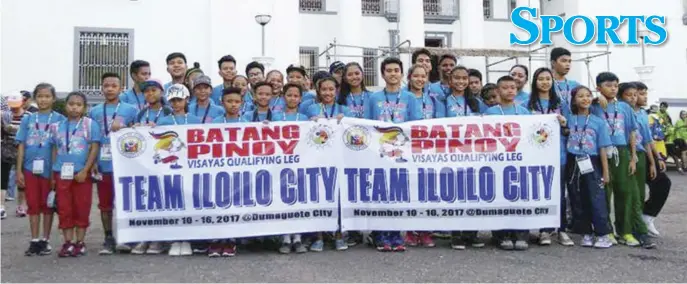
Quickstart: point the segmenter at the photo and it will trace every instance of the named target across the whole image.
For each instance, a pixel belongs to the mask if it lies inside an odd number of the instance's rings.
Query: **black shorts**
[[[680,153],[684,151],[687,151],[687,144],[685,140],[683,139],[675,139],[674,142],[675,147],[679,154]]]
[[[1,166],[0,171],[0,189],[3,190],[7,190],[9,186],[9,179],[12,166],[11,164],[2,162],[0,166]]]

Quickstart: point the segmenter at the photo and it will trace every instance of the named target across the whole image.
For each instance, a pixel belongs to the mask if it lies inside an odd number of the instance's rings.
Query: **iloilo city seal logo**
[[[552,128],[546,123],[539,123],[541,124],[536,124],[531,127],[531,132],[529,135],[529,140],[530,144],[541,148],[548,147],[551,142],[551,136],[553,132]]]
[[[365,149],[368,147],[370,138],[370,133],[368,129],[364,127],[358,125],[347,128],[344,132],[342,138],[345,145],[350,149],[356,151],[360,151]]]
[[[321,149],[326,147],[331,146],[334,133],[334,130],[330,126],[322,124],[314,125],[310,130],[308,134],[308,141],[309,145],[316,147]]]
[[[119,153],[123,156],[129,158],[135,158],[141,155],[145,150],[146,146],[145,137],[141,134],[137,132],[133,131],[125,134],[120,137],[117,142],[118,148]]]

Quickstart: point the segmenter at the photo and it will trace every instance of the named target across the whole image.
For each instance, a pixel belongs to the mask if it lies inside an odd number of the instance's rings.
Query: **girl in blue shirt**
[[[482,87],[480,96],[482,100],[487,107],[488,108],[496,105],[500,103],[500,99],[498,94],[497,92],[497,88],[496,84],[491,83],[487,83]]]
[[[234,79],[232,83],[232,87],[241,89],[241,95],[243,99],[243,103],[242,103],[240,111],[241,115],[248,111],[253,111],[254,107],[252,94],[248,88],[248,78],[242,75],[237,75]]]
[[[307,114],[310,119],[316,120],[322,118],[328,119],[335,118],[340,121],[345,116],[349,117],[351,114],[349,108],[336,102],[336,97],[337,81],[332,77],[328,77],[319,80],[316,85],[317,97],[317,103],[311,105],[308,108]]]
[[[194,102],[190,103],[188,109],[194,116],[199,117],[202,124],[212,122],[214,118],[224,116],[224,109],[220,106],[215,105],[210,98],[212,90],[211,80],[207,75],[202,75],[193,80],[193,97],[196,98]]]
[[[60,257],[85,255],[86,249],[84,242],[86,231],[88,227],[92,201],[92,189],[91,170],[95,163],[97,156],[101,139],[100,128],[95,121],[85,116],[87,102],[86,97],[81,93],[75,92],[68,95],[66,101],[66,107],[67,119],[51,126],[53,167],[57,204],[57,209],[59,217],[59,228],[63,231],[64,243],[59,253]],[[77,243],[72,243],[75,237]]]
[[[445,116],[446,107],[434,96],[430,95],[428,88],[425,88],[428,77],[427,69],[426,69],[421,65],[416,64],[411,67],[408,72],[408,91],[413,94],[416,100],[415,104],[417,108],[415,111],[415,117],[422,119],[426,119],[441,118]]]
[[[603,185],[610,181],[608,162],[606,158],[606,148],[612,145],[605,120],[591,114],[590,108],[592,101],[592,91],[585,86],[578,86],[570,92],[571,98],[571,114],[567,123],[570,132],[565,149],[568,154],[568,163],[566,169],[566,180],[573,217],[573,233],[584,235],[580,244],[585,247],[608,248],[614,245],[608,236],[611,232],[606,201],[606,195]],[[562,216],[565,211],[561,211]]]
[[[142,109],[138,114],[134,123],[138,125],[155,126],[161,118],[165,117],[171,114],[171,109],[163,105],[163,101],[162,94],[164,93],[164,89],[160,82],[156,80],[148,80],[142,84],[142,88],[147,106]]]
[[[273,88],[271,84],[263,81],[255,83],[252,91],[254,99],[255,106],[254,110],[245,112],[242,116],[244,119],[250,122],[268,122],[273,120],[274,114],[270,106],[273,94],[272,88]]]
[[[524,91],[524,87],[527,85],[529,72],[528,68],[524,65],[516,64],[511,68],[510,72],[510,76],[516,80],[517,88],[517,94],[515,98],[515,101],[518,105],[526,102],[529,100],[530,94]]]
[[[566,212],[565,187],[565,176],[562,171],[565,167],[567,154],[565,147],[565,138],[569,133],[565,119],[568,115],[569,107],[564,107],[562,102],[553,88],[553,74],[551,70],[547,68],[540,68],[535,71],[531,85],[532,94],[527,102],[523,103],[523,107],[527,108],[532,114],[557,114],[561,125],[561,138],[560,142],[561,158],[561,176],[561,212]],[[558,229],[558,239],[561,244],[567,246],[571,246],[575,244],[565,231],[565,226],[567,225],[566,214],[562,213],[560,216],[560,225]],[[551,234],[556,230],[553,228],[540,229],[539,240],[539,245],[551,245]]]
[[[280,71],[276,70],[272,70],[267,73],[266,77],[266,81],[272,85],[272,90],[273,96],[270,102],[270,108],[273,113],[283,112],[286,107],[285,100],[282,93],[282,89],[284,84],[284,76]]]
[[[188,106],[187,101],[190,92],[183,84],[173,84],[167,92],[166,98],[172,109],[172,114],[160,119],[158,125],[164,126],[165,125],[177,125],[198,124],[202,123],[200,118],[194,115],[188,113]]]
[[[300,105],[303,93],[301,85],[293,83],[287,83],[283,89],[284,97],[286,104],[285,111],[277,114],[275,114],[274,121],[308,121],[308,116],[299,112],[299,105]]]
[[[449,82],[451,86],[451,92],[446,97],[446,117],[458,117],[478,115],[486,111],[487,107],[483,102],[475,97],[476,95],[471,93],[469,86],[469,82],[468,69],[462,66],[456,66],[450,73]]]
[[[344,77],[343,75],[338,101],[339,104],[348,106],[353,116],[357,118],[366,118],[369,116],[366,112],[371,92],[367,90],[364,81],[364,73],[362,67],[356,62],[350,62],[344,68]]]
[[[48,127],[62,121],[66,118],[52,109],[56,96],[54,87],[50,84],[42,83],[37,86],[33,92],[38,108],[37,112],[23,118],[15,139],[18,144],[16,180],[18,187],[24,187],[25,191],[30,225],[31,239],[30,245],[25,255],[29,256],[50,254],[52,250],[48,242],[53,222],[53,210],[47,206],[46,201],[51,190],[52,141]],[[39,240],[41,213],[43,218],[43,238]]]

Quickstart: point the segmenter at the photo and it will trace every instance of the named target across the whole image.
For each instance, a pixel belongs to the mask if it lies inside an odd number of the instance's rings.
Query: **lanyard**
[[[364,112],[364,105],[366,92],[363,92],[359,95],[355,95],[351,94],[350,97],[353,107],[352,111],[354,111],[357,118],[363,118]],[[360,109],[358,112],[358,105],[355,98],[359,96],[360,98]]]
[[[280,96],[278,96],[274,101],[274,102],[270,108],[273,112],[274,111],[281,101],[282,97]]]
[[[505,114],[501,105],[498,105],[498,107],[502,115],[506,115]],[[514,115],[519,115],[518,112],[518,110],[516,106],[514,104],[513,108],[514,106],[514,113],[515,111]]]
[[[160,116],[163,109],[161,106],[157,113],[154,120],[154,123],[158,123],[157,122]],[[149,114],[150,108],[147,108],[146,113],[146,124],[150,123],[149,122]]]
[[[610,128],[611,128],[611,132],[610,136],[613,137],[616,130],[615,127],[616,121],[617,123],[618,113],[618,109],[617,104],[618,103],[614,102],[614,108],[615,108],[613,121],[611,124],[609,120],[610,118],[606,108],[606,110],[604,110],[604,114],[607,122]]]
[[[393,112],[390,112],[388,113],[391,118],[392,121],[393,119],[393,113],[398,111],[398,107],[400,100],[401,96],[401,92],[399,91],[398,95],[397,95],[395,103],[393,108]],[[391,107],[390,106],[390,102],[388,98],[388,94],[386,88],[384,90],[384,96],[387,106],[386,110],[388,111]]]
[[[440,83],[440,87],[444,93],[447,97],[451,95],[452,93],[452,91],[450,87],[448,86],[444,86],[444,85]]]
[[[132,91],[137,102],[137,105],[139,109],[143,109],[145,106],[145,101],[144,104],[141,104],[137,94],[134,87],[133,89],[132,87]]]
[[[464,115],[462,116],[467,116],[467,112],[468,108],[467,105],[467,101],[464,96],[465,105],[463,106],[459,103],[454,95],[450,95],[450,99],[451,97],[456,106],[464,108],[463,109]],[[456,112],[456,115],[458,115],[458,112]],[[503,114],[503,111],[502,112]]]
[[[211,109],[211,105],[208,101],[208,105],[202,118],[201,124],[205,124],[209,111],[210,107]],[[196,104],[195,111],[195,115],[198,116],[198,104]]]
[[[246,122],[244,118],[240,116],[238,118],[237,116],[238,122]],[[227,121],[227,117],[225,115],[224,118],[224,123],[228,123],[230,121]]]
[[[109,134],[110,128],[115,119],[119,108],[121,103],[118,103],[112,116],[111,121],[108,125],[107,118],[107,111],[106,104],[103,104],[103,122],[104,126],[105,136],[109,136]]]
[[[187,112],[184,116],[184,125],[188,124],[188,115]],[[178,124],[176,116],[172,115],[173,119],[175,125],[179,125]]]
[[[564,83],[566,88],[564,90],[561,86],[559,82],[555,82],[556,88],[559,93],[563,99],[567,102],[570,91],[570,87],[566,78],[563,83]]]
[[[70,143],[69,125],[69,120],[65,121],[65,146],[67,154],[70,154]],[[79,128],[80,125],[83,119],[84,118],[80,118],[76,125],[74,130],[73,130],[71,135],[74,136]]]
[[[300,117],[300,113],[298,112],[296,112],[296,120],[294,121],[298,121],[301,119],[299,119]],[[282,121],[286,121],[286,118],[288,114],[286,113],[284,113]]]
[[[544,113],[543,103],[542,105],[541,100],[542,99],[537,99],[537,104],[539,108],[540,113],[544,114],[548,114],[551,113],[551,102],[549,102],[548,109],[547,107],[546,113]]]
[[[327,114],[325,107],[326,106],[322,103],[320,104],[321,108],[321,112],[324,114],[325,118],[329,119],[330,118],[334,116],[334,112],[336,104],[337,103],[332,103],[331,109],[329,114]]]
[[[574,129],[575,128],[574,132],[579,134],[580,135],[578,147],[581,151],[582,149],[584,140],[586,137],[586,132],[590,118],[590,115],[588,114],[585,119],[585,123],[583,128],[581,132],[578,132],[578,119],[576,116],[575,121]]]
[[[259,122],[259,111],[256,109],[253,114],[252,122]],[[272,116],[272,112],[271,109],[268,108],[266,116],[266,120],[269,121],[271,121]]]
[[[35,127],[37,132],[39,132],[40,139],[39,148],[42,148],[43,142],[43,136],[42,134],[48,130],[53,114],[52,110],[51,112],[46,123],[42,132],[41,131],[39,128],[39,126],[38,113],[35,114]]]
[[[244,99],[244,101],[242,105],[241,111],[241,115],[242,115],[247,111],[248,107],[248,102],[250,101],[252,104],[253,102],[252,96],[249,96],[243,95]],[[245,98],[248,97],[248,99]]]

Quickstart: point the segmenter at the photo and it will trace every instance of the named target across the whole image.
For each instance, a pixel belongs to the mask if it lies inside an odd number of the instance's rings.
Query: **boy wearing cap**
[[[149,62],[141,60],[137,60],[132,62],[130,66],[130,76],[134,82],[133,87],[120,95],[120,102],[127,103],[133,105],[139,110],[141,110],[145,107],[146,103],[145,97],[143,93],[143,89],[142,84],[148,80],[151,75],[150,66]]]
[[[330,65],[329,72],[330,73],[332,77],[334,77],[339,87],[341,84],[345,65],[343,62],[339,61],[335,61]]]
[[[161,118],[171,114],[171,109],[163,105],[163,101],[162,94],[164,93],[164,89],[159,80],[147,80],[141,84],[141,89],[145,97],[145,103],[148,105],[138,112],[138,114],[134,123],[138,125],[155,126]]]
[[[5,99],[10,110],[9,114],[3,116],[1,128],[2,149],[1,164],[0,188],[1,194],[0,199],[0,218],[4,219],[7,215],[5,208],[5,199],[9,185],[10,173],[12,168],[16,163],[17,145],[15,139],[16,134],[24,117],[30,115],[23,107],[23,97],[20,92],[6,94]],[[23,189],[19,188],[18,201],[17,216],[25,216],[25,212],[22,205],[23,199]]]
[[[102,174],[102,178],[97,183],[99,204],[98,206],[101,212],[101,218],[105,235],[105,240],[100,255],[107,255],[112,254],[115,250],[116,242],[112,233],[112,214],[114,203],[114,193],[112,156],[111,149],[110,134],[133,123],[138,112],[137,107],[120,101],[119,97],[121,90],[121,79],[119,75],[115,73],[104,73],[101,78],[101,90],[105,98],[105,102],[92,108],[88,115],[92,119],[99,125],[102,134],[100,151],[98,157],[97,168],[94,172],[94,175]],[[123,244],[117,247],[120,251],[130,251],[130,247]]]
[[[222,117],[225,113],[223,108],[213,103],[210,97],[212,91],[211,78],[205,75],[201,75],[193,80],[193,95],[195,99],[190,103],[188,112],[200,118],[202,124],[210,123],[217,117]]]
[[[304,86],[307,79],[307,72],[303,66],[290,65],[286,70],[287,76],[287,83],[295,84],[300,86],[303,90],[301,100],[301,104],[311,104],[314,100],[316,96],[315,92],[311,92],[304,90]]]

